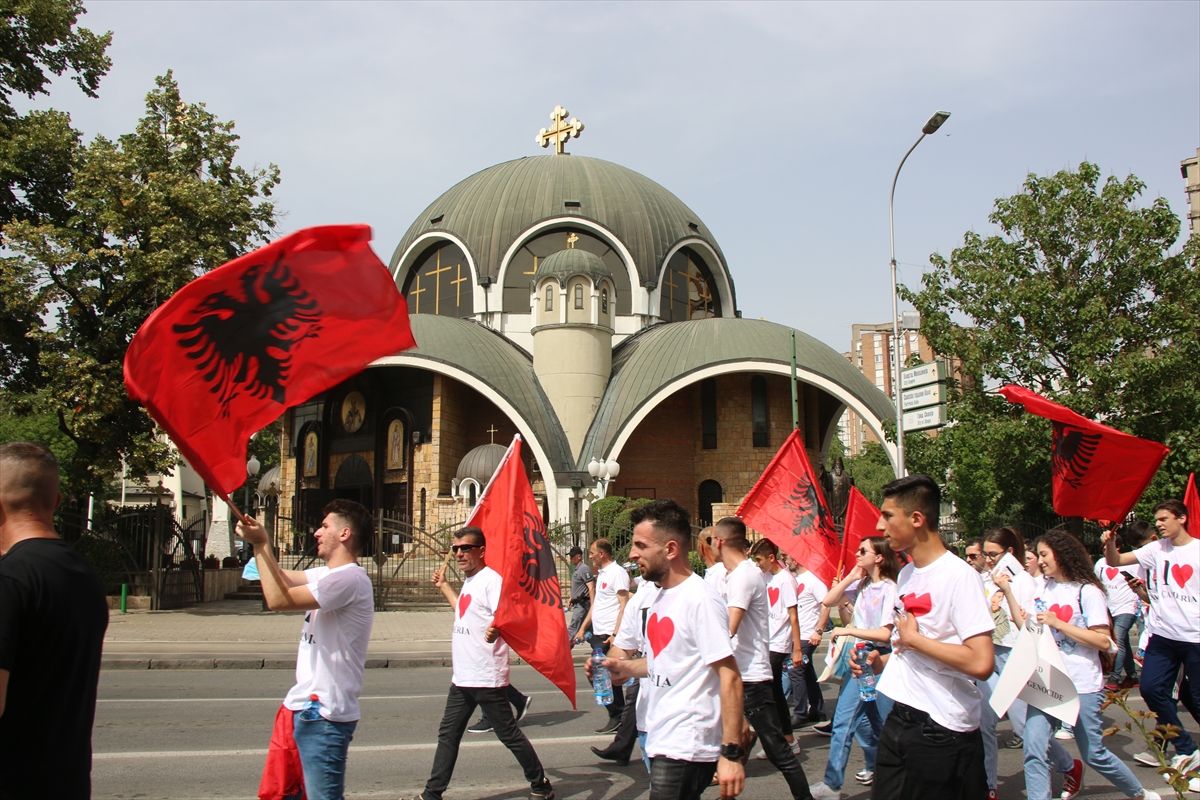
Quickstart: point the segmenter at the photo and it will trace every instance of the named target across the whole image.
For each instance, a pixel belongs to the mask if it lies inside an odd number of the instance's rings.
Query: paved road
[[[95,731],[94,798],[254,798],[275,711],[292,678],[286,670],[226,671],[221,670],[103,671]],[[367,670],[362,703],[363,717],[350,750],[348,798],[406,798],[422,789],[432,762],[435,737],[449,680],[448,668]],[[635,800],[648,797],[646,771],[636,760],[625,768],[599,764],[587,747],[610,741],[591,732],[603,719],[583,682],[577,712],[547,681],[528,667],[513,668],[513,683],[533,695],[535,704],[522,726],[540,754],[560,798],[567,800]],[[515,760],[492,734],[468,735],[447,800],[505,800],[525,797],[526,784]],[[774,800],[787,797],[785,783],[767,762],[751,762],[745,800]],[[1020,751],[1001,750],[1002,798],[1023,797]],[[803,761],[811,782],[821,780],[830,741],[809,733],[801,738],[807,749]],[[1114,799],[1121,796],[1091,775],[1085,797]],[[867,798],[870,792],[849,778],[844,798]],[[853,749],[847,776],[863,768],[861,750]],[[1134,751],[1128,738],[1115,737],[1126,758]],[[1152,787],[1155,777],[1147,768],[1137,772]],[[1008,739],[1008,723],[1002,723],[1002,739]]]

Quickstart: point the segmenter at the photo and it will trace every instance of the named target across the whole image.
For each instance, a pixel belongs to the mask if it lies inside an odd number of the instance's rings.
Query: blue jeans
[[[651,768],[651,761],[645,750],[645,746],[647,738],[647,733],[643,731],[637,731],[637,739],[642,759],[649,775]]]
[[[1122,668],[1126,677],[1134,679],[1137,675],[1137,667],[1134,657],[1134,650],[1130,643],[1130,632],[1136,619],[1136,614],[1122,614],[1113,617],[1113,631],[1118,650],[1115,659],[1112,673],[1109,677],[1115,680],[1119,678]]]
[[[984,762],[989,788],[996,789],[998,785],[998,745],[996,730],[999,720],[989,701],[1011,653],[1011,647],[994,645],[995,670],[987,681],[975,681],[982,697],[980,729],[984,746]],[[1023,701],[1015,699],[1007,712],[1016,737],[1023,737],[1027,705]]]
[[[1174,686],[1180,666],[1183,666],[1192,700],[1192,708],[1200,708],[1200,645],[1168,639],[1157,635],[1152,635],[1147,646],[1143,663],[1140,690],[1147,707],[1158,715],[1157,725],[1170,724],[1181,728],[1178,737],[1172,740],[1177,754],[1189,754],[1196,751],[1196,744],[1188,732],[1184,730],[1178,716],[1174,696]]]
[[[857,740],[864,753],[865,769],[874,772],[879,738],[883,724],[892,707],[892,701],[877,691],[875,703],[861,701],[858,680],[848,674],[843,682],[832,724],[832,736],[824,780],[825,785],[838,791],[843,784],[850,752],[852,739]]]
[[[1104,777],[1129,798],[1138,797],[1143,791],[1143,787],[1129,768],[1104,746],[1102,739],[1103,722],[1101,716],[1104,692],[1079,694],[1080,708],[1079,717],[1074,727],[1075,741],[1085,764]],[[1054,747],[1052,718],[1040,709],[1029,706],[1025,731],[1024,769],[1028,800],[1049,800],[1051,793],[1050,759],[1058,771],[1066,773],[1073,765],[1074,759],[1060,746]]]
[[[301,720],[298,710],[293,717],[293,736],[299,752],[304,778],[305,793],[310,800],[343,800],[347,753],[357,722],[333,722],[323,718],[315,721]]]

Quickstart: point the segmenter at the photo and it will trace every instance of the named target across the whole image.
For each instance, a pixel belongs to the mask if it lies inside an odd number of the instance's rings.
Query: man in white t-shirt
[[[927,475],[915,474],[893,481],[882,488],[884,500],[876,530],[887,537],[893,550],[907,552],[912,560],[898,575],[896,608],[884,611],[883,624],[894,624],[892,655],[871,654],[869,664],[882,675],[876,688],[895,703],[881,731],[872,794],[873,800],[981,799],[988,796],[982,737],[979,730],[982,697],[973,680],[986,680],[994,670],[993,622],[979,573],[947,549],[938,532],[941,488]]]
[[[1141,566],[1157,583],[1158,589],[1154,604],[1154,614],[1146,619],[1151,633],[1143,661],[1140,686],[1141,694],[1149,710],[1158,714],[1157,723],[1179,726],[1179,736],[1171,740],[1177,754],[1171,765],[1184,770],[1200,768],[1200,756],[1195,743],[1178,718],[1173,690],[1181,665],[1192,693],[1192,708],[1200,708],[1200,541],[1189,534],[1187,510],[1182,501],[1171,499],[1155,506],[1155,521],[1162,538],[1129,553],[1118,553],[1114,530],[1106,531],[1102,536],[1107,564],[1113,567]]]
[[[440,568],[434,573],[433,580],[453,609],[452,648],[452,679],[443,719],[438,732],[438,744],[430,777],[423,791],[413,800],[441,800],[450,783],[462,738],[476,706],[482,707],[497,736],[516,758],[530,784],[530,800],[553,800],[555,795],[533,746],[518,726],[507,696],[510,671],[510,649],[492,624],[502,590],[502,577],[486,565],[486,541],[484,532],[478,527],[468,526],[454,534],[452,547],[457,566],[466,578],[457,594]]]
[[[631,512],[634,527],[630,556],[646,579],[662,586],[648,607],[644,659],[627,659],[644,644],[624,627],[604,663],[611,671],[614,684],[634,677],[643,678],[642,695],[645,699],[645,750],[651,760],[650,800],[699,800],[716,771],[721,797],[737,797],[744,784],[742,732],[742,682],[729,637],[728,612],[719,595],[691,570],[688,553],[691,541],[690,514],[672,500],[656,500]]]
[[[624,609],[629,597],[629,577],[624,568],[613,559],[613,549],[610,540],[602,538],[594,540],[589,548],[589,557],[596,572],[594,583],[594,600],[580,628],[586,630],[590,622],[592,633],[590,642],[593,648],[598,647],[606,654],[611,646],[616,632],[619,628]],[[625,705],[622,687],[614,682],[612,703],[607,706],[608,720],[596,733],[601,734],[613,734],[618,730]]]
[[[770,632],[769,617],[770,601],[762,572],[746,555],[747,544],[745,523],[736,517],[728,517],[717,522],[714,528],[718,554],[726,568],[726,597],[729,614],[729,631],[733,638],[735,659],[742,676],[743,688],[743,712],[760,741],[767,758],[783,775],[795,800],[811,800],[812,796],[803,770],[790,743],[784,736],[773,688],[769,641]],[[788,714],[785,703],[783,713]]]
[[[361,691],[374,610],[374,594],[369,576],[356,561],[373,534],[373,521],[369,510],[354,501],[338,499],[325,506],[323,524],[315,533],[318,555],[327,565],[303,571],[284,571],[277,562],[266,529],[255,520],[237,523],[237,534],[254,548],[265,602],[272,611],[306,611],[297,657],[296,681],[283,702],[283,708],[292,713],[292,729],[303,772],[305,793],[310,800],[340,800],[343,795],[348,748],[360,716],[358,701]],[[319,708],[317,720],[304,710],[315,702]]]
[[[1123,685],[1129,687],[1138,685],[1139,681],[1133,647],[1130,638],[1130,632],[1137,618],[1140,601],[1129,585],[1129,580],[1123,572],[1128,576],[1144,583],[1146,571],[1139,565],[1122,568],[1107,565],[1106,557],[1102,556],[1095,563],[1094,572],[1103,585],[1107,596],[1107,606],[1113,625],[1113,636],[1118,648],[1111,675],[1105,676],[1105,689],[1115,691]],[[1121,680],[1122,670],[1126,680]]]
[[[645,700],[640,688],[645,679],[638,679],[625,692],[626,705],[619,728],[612,742],[605,748],[590,747],[593,753],[603,759],[613,761],[619,766],[627,766],[636,741],[643,741],[643,758],[649,771],[649,760],[644,751],[644,738]],[[628,642],[638,641],[636,649],[640,655],[645,649],[645,635],[648,619],[648,607],[660,589],[657,585],[644,579],[639,575],[637,581],[639,585],[624,609],[621,626],[615,638],[623,638]]]

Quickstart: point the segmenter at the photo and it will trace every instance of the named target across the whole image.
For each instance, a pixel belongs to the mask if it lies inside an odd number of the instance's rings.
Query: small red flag
[[[1088,419],[1073,411],[1022,387],[1009,385],[998,390],[1009,402],[1023,404],[1028,412],[1050,420],[1053,424],[1052,457],[1052,498],[1055,512],[1063,516],[1077,516],[1099,520],[1123,520],[1142,495],[1169,450],[1162,444],[1142,439]]]
[[[1187,528],[1190,535],[1200,538],[1200,494],[1197,490],[1196,473],[1191,473],[1185,490],[1184,503],[1187,510]]]
[[[406,305],[387,269],[370,248],[371,231],[368,225],[339,225],[302,229],[219,267],[189,283],[150,315],[129,345],[123,366],[128,395],[146,408],[205,482],[224,498],[245,481],[247,443],[252,435],[278,418],[287,407],[294,406],[356,374],[376,358],[414,347]]]
[[[570,650],[555,557],[546,533],[544,524],[521,458],[521,438],[517,434],[466,523],[483,529],[489,545],[487,564],[502,577],[502,591],[493,624],[516,653],[562,690],[575,708],[575,670]]]
[[[850,489],[845,519],[838,575],[839,579],[848,574],[850,565],[855,563],[858,547],[864,539],[879,535],[876,526],[880,516],[880,510],[875,506],[852,485]]]
[[[762,533],[782,550],[819,577],[827,586],[832,584],[837,572],[840,547],[833,519],[807,456],[798,430],[794,430],[739,507],[737,513],[749,527]]]

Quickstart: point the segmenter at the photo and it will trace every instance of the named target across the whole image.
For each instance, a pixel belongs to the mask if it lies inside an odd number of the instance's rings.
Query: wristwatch
[[[745,752],[740,743],[724,743],[720,749],[720,756],[731,761],[738,761],[745,757]]]

